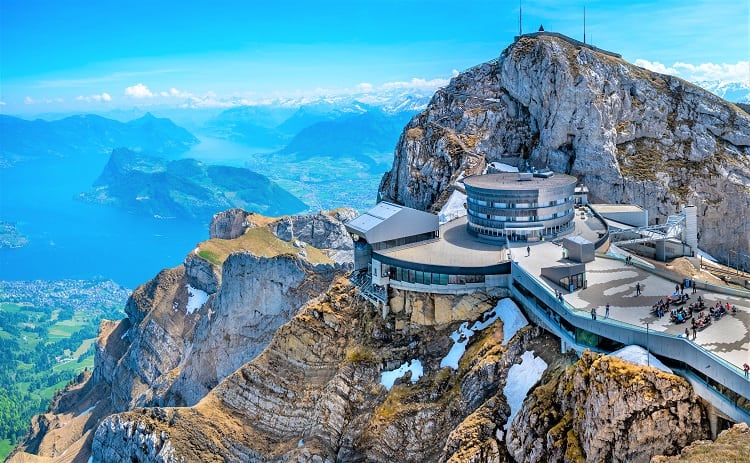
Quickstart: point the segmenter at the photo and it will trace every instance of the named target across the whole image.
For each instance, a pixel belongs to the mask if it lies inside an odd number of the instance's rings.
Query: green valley
[[[56,390],[63,387],[83,371],[92,368],[94,360],[94,344],[102,318],[113,319],[124,318],[123,308],[130,291],[110,281],[65,280],[61,281],[0,281],[0,385],[0,461],[6,457],[15,443],[27,431],[31,417],[46,410]]]

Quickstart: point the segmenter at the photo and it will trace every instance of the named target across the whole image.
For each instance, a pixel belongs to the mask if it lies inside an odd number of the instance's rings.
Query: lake
[[[172,220],[160,220],[145,216],[137,216],[113,207],[91,204],[75,199],[78,194],[88,189],[106,163],[108,156],[90,157],[83,162],[66,159],[27,163],[7,169],[0,169],[0,220],[16,223],[19,231],[29,239],[29,244],[21,248],[0,250],[0,280],[62,279],[83,279],[106,278],[131,288],[150,279],[161,269],[178,265],[199,241],[207,238],[209,224]]]
[[[108,154],[75,159],[68,158],[26,163],[0,170],[0,221],[14,222],[21,233],[29,239],[29,245],[15,249],[0,249],[0,280],[67,279],[110,279],[131,289],[151,279],[162,269],[179,265],[198,242],[208,238],[208,223],[158,219],[129,213],[114,207],[87,203],[76,199],[77,194],[88,190],[107,162]],[[389,162],[388,156],[383,157],[379,171],[352,160],[309,160],[298,162],[269,154],[265,151],[224,140],[203,137],[201,143],[178,158],[194,158],[206,163],[249,167],[269,177],[299,196],[314,210],[346,206],[362,209],[373,205],[379,179]]]

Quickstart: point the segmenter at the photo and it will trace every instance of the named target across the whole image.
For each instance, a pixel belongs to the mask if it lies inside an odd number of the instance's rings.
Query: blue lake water
[[[152,278],[162,269],[179,265],[198,243],[208,238],[208,223],[158,219],[129,213],[114,207],[92,204],[75,199],[77,195],[89,189],[102,170],[109,156],[101,155],[76,160],[69,158],[21,164],[9,169],[0,169],[0,221],[14,222],[30,243],[19,249],[0,249],[0,279],[9,280],[106,278],[133,289]],[[372,206],[380,177],[392,158],[387,156],[382,160],[379,172],[366,165],[347,159],[324,160],[318,159],[300,163],[269,155],[267,149],[253,148],[225,140],[203,137],[201,143],[178,158],[194,158],[206,163],[250,168],[266,175],[301,198],[314,210],[348,206],[360,209]]]
[[[6,169],[0,169],[0,220],[14,222],[31,243],[21,248],[0,250],[0,280],[62,279],[71,278],[81,279],[106,278],[131,288],[150,279],[161,269],[178,265],[197,243],[207,238],[209,224],[172,220],[160,220],[145,216],[134,215],[113,207],[86,203],[75,199],[76,195],[87,190],[99,174],[107,160],[107,156],[89,158],[84,162],[77,162],[67,159],[29,163]]]

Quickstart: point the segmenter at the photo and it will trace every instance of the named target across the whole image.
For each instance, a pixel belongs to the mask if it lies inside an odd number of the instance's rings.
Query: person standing
[[[689,328],[687,327],[686,326],[684,336],[686,339],[690,339]]]
[[[610,313],[610,305],[608,302],[605,307],[605,318],[608,318]]]
[[[697,339],[696,338],[697,332],[697,328],[695,324],[692,325],[693,340]]]
[[[527,256],[530,256],[530,246],[527,246]]]
[[[596,320],[596,318],[597,312],[595,307],[594,306],[591,310],[591,314],[592,320]]]
[[[636,294],[637,296],[641,294],[641,289],[640,282],[637,282],[636,287]]]
[[[750,364],[749,366],[746,362],[743,366],[744,374],[745,374],[745,378],[748,378],[750,375]]]

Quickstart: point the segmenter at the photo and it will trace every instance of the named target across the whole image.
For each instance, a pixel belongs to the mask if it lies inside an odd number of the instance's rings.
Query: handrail
[[[744,289],[727,287],[710,283],[706,281],[690,279],[695,283],[697,288],[707,291],[715,292],[733,296],[741,297],[750,299],[750,291]],[[633,259],[631,264],[642,269],[671,281],[679,283],[684,281],[685,277],[673,272],[659,268],[641,261],[637,259]],[[601,257],[611,259],[624,261],[624,257],[615,256],[601,253],[597,253],[597,257]]]
[[[642,327],[611,319],[612,318],[594,320],[564,301],[560,302],[550,289],[541,284],[538,280],[527,274],[517,262],[513,262],[511,270],[513,280],[523,285],[540,299],[559,316],[573,326],[603,337],[628,345],[635,344],[645,347],[651,352],[663,357],[682,362],[745,398],[750,398],[750,382],[744,376],[744,372],[737,366],[733,365],[709,351],[685,338],[647,330]]]

